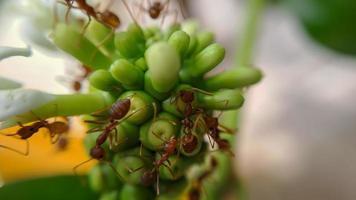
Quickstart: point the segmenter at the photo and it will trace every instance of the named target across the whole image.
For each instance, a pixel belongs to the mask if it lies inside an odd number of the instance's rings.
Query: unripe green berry
[[[145,56],[148,68],[148,72],[151,79],[152,85],[155,90],[162,93],[167,92],[173,88],[176,84],[178,80],[178,75],[180,67],[180,58],[178,53],[171,45],[166,42],[157,42],[149,47],[145,52]]]
[[[143,88],[143,78],[144,74],[142,70],[125,59],[121,59],[117,60],[111,65],[110,70],[111,73],[114,78],[118,81],[123,84],[123,86],[127,88],[128,87],[131,89],[138,89]]]

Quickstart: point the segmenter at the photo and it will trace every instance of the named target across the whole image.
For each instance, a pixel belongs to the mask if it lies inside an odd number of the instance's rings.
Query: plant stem
[[[256,42],[256,37],[258,29],[258,27],[261,17],[265,2],[263,1],[265,0],[249,0],[248,3],[248,11],[245,22],[243,34],[241,42],[241,45],[237,52],[236,57],[236,67],[239,67],[248,64],[250,64],[254,47]]]

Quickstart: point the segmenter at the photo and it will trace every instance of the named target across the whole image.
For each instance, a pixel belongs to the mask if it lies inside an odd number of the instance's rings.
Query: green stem
[[[250,64],[252,56],[254,46],[255,46],[257,31],[258,31],[258,27],[264,6],[264,0],[249,0],[248,7],[248,11],[244,29],[243,36],[241,41],[241,45],[238,51],[237,50],[236,61],[238,67]]]
[[[107,107],[112,103],[110,99],[102,93],[93,93],[89,94],[83,94],[61,95],[56,95],[55,99],[36,109],[34,109],[30,112],[22,114],[17,117],[13,117],[12,119],[7,120],[1,124],[1,128],[9,127],[15,125],[19,122],[24,123],[38,120],[37,116],[42,119],[46,119],[51,117],[60,116],[72,116],[84,114],[88,114]]]

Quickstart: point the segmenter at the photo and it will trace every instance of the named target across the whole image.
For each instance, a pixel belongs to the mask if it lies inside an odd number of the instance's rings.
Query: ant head
[[[156,179],[156,175],[157,175],[155,170],[151,171],[152,170],[147,170],[142,174],[141,178],[141,182],[144,186],[148,186],[153,185]]]
[[[184,103],[190,103],[194,101],[194,92],[185,90],[181,90],[179,93],[179,95],[181,99]]]
[[[182,137],[182,147],[185,152],[190,153],[191,153],[197,148],[198,144],[198,139],[195,135],[191,134],[187,134]]]
[[[161,6],[160,2],[155,2],[149,9],[148,11],[151,18],[153,19],[157,19],[159,16],[161,12]]]
[[[100,160],[104,158],[105,154],[105,150],[100,146],[97,146],[93,147],[90,151],[90,156],[95,159]]]
[[[82,85],[81,82],[76,80],[76,82],[75,80],[72,84],[72,88],[75,89],[73,90],[77,92],[81,90]]]

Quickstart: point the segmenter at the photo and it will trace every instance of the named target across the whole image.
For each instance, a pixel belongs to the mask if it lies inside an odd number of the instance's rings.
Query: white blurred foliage
[[[15,89],[13,90],[1,90],[0,93],[0,121],[4,121],[10,117],[24,113],[47,103],[55,98],[55,96],[47,93],[36,90],[24,89]],[[0,127],[1,129],[1,124]]]

